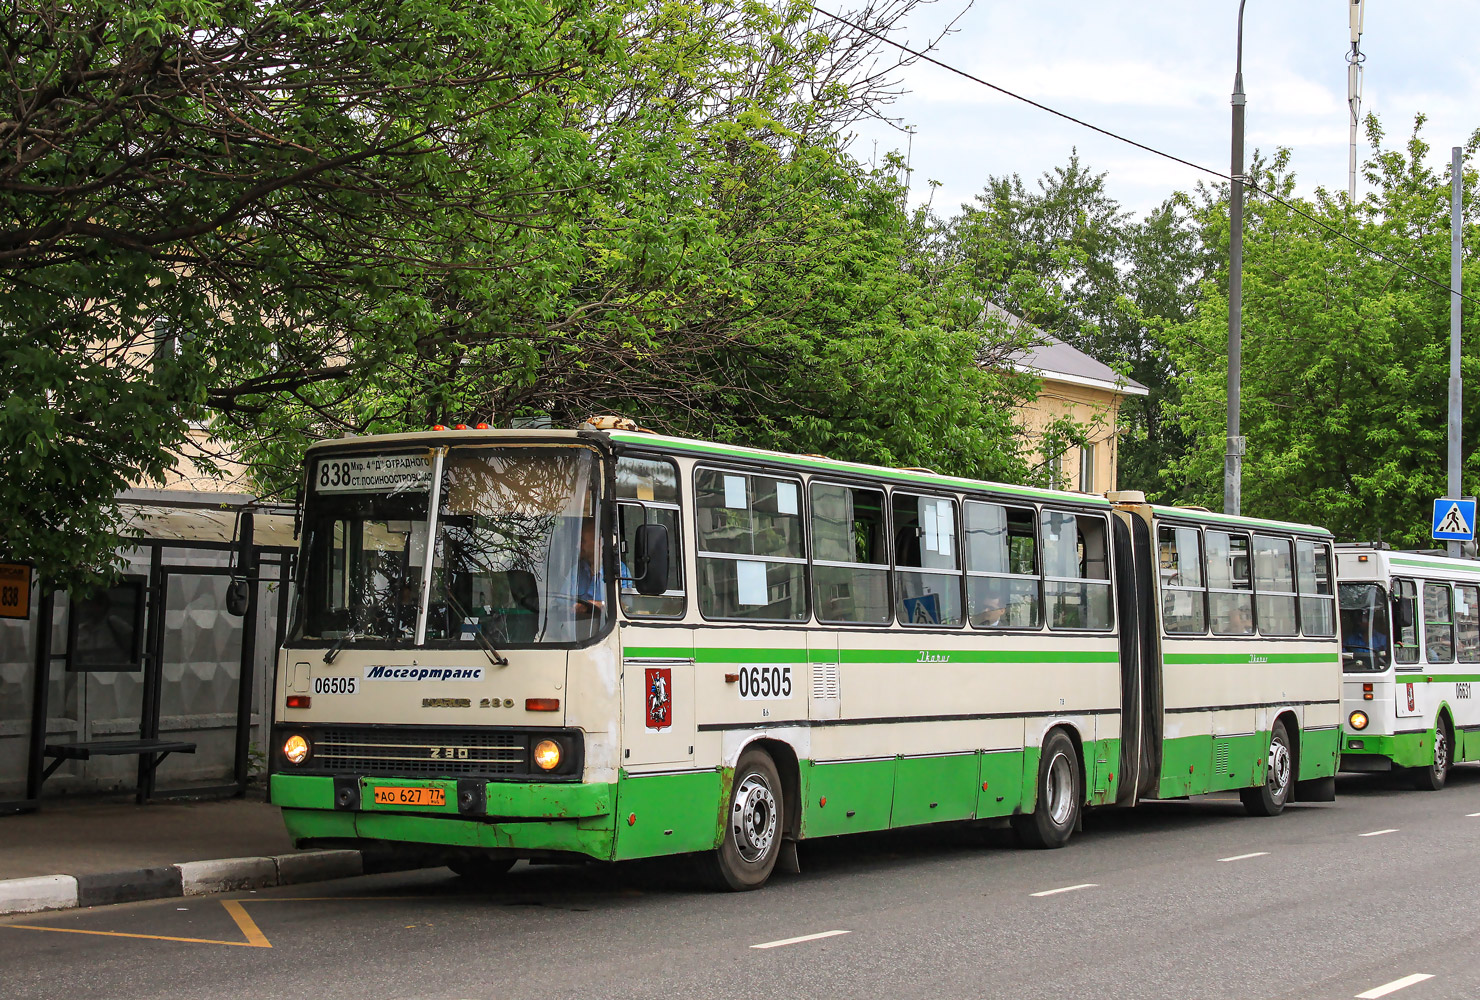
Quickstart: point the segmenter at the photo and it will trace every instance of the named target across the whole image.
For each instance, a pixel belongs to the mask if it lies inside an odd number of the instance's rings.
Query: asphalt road
[[[577,997],[689,998],[890,997],[953,998],[1350,998],[1420,975],[1429,977],[1385,994],[1403,1000],[1480,997],[1480,766],[1464,766],[1442,793],[1414,792],[1383,776],[1342,777],[1337,803],[1296,805],[1274,820],[1247,818],[1234,798],[1206,798],[1096,814],[1065,850],[1044,852],[1016,848],[1008,834],[957,827],[803,844],[801,876],[779,875],[762,891],[728,896],[701,890],[667,864],[517,867],[498,891],[475,891],[444,869],[376,876],[254,893],[134,904],[44,916],[0,918],[0,995],[9,998],[311,998],[315,1000],[478,1000]]]

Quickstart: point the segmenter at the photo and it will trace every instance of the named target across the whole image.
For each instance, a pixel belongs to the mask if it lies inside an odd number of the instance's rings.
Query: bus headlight
[[[1366,728],[1368,724],[1368,716],[1363,711],[1353,711],[1349,717],[1349,724],[1352,729],[1360,731]]]
[[[302,735],[294,734],[287,739],[282,748],[284,756],[289,762],[295,765],[302,764],[309,754],[309,743]]]
[[[546,739],[539,742],[534,748],[533,757],[535,764],[544,771],[550,771],[559,766],[562,756],[560,745],[554,740]]]

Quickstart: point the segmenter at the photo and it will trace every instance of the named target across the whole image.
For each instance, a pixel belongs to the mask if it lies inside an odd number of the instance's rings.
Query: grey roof
[[[1033,342],[1020,354],[1013,357],[1010,362],[1013,368],[1038,374],[1048,378],[1117,391],[1129,395],[1146,396],[1150,392],[1144,385],[1119,373],[1074,347],[1033,326],[1024,319],[989,301],[984,307],[985,313],[1003,322],[1010,329],[1027,329]]]

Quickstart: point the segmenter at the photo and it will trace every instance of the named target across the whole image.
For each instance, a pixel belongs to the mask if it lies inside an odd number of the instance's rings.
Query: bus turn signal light
[[[560,700],[557,698],[527,698],[525,704],[526,711],[540,711],[549,712],[558,711],[560,707]]]
[[[1364,683],[1362,686],[1364,700],[1373,700],[1374,696],[1373,691],[1373,684],[1369,683]]]
[[[1352,729],[1361,731],[1366,728],[1368,724],[1368,716],[1363,711],[1353,711],[1349,718],[1349,723]]]
[[[287,739],[283,746],[283,752],[286,759],[293,764],[301,764],[307,758],[309,750],[309,744],[303,736],[295,734]]]
[[[292,709],[306,709],[310,707],[311,703],[311,697],[306,695],[288,695],[286,698],[286,707]]]
[[[552,770],[559,766],[561,759],[561,750],[559,745],[555,740],[546,739],[539,742],[535,747],[533,753],[533,759],[537,766],[543,770],[548,771]]]

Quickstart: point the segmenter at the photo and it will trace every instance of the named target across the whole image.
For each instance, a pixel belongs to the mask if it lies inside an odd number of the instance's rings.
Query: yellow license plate
[[[437,787],[420,787],[386,786],[374,788],[374,802],[378,805],[425,806],[445,806],[446,802],[445,790]]]

